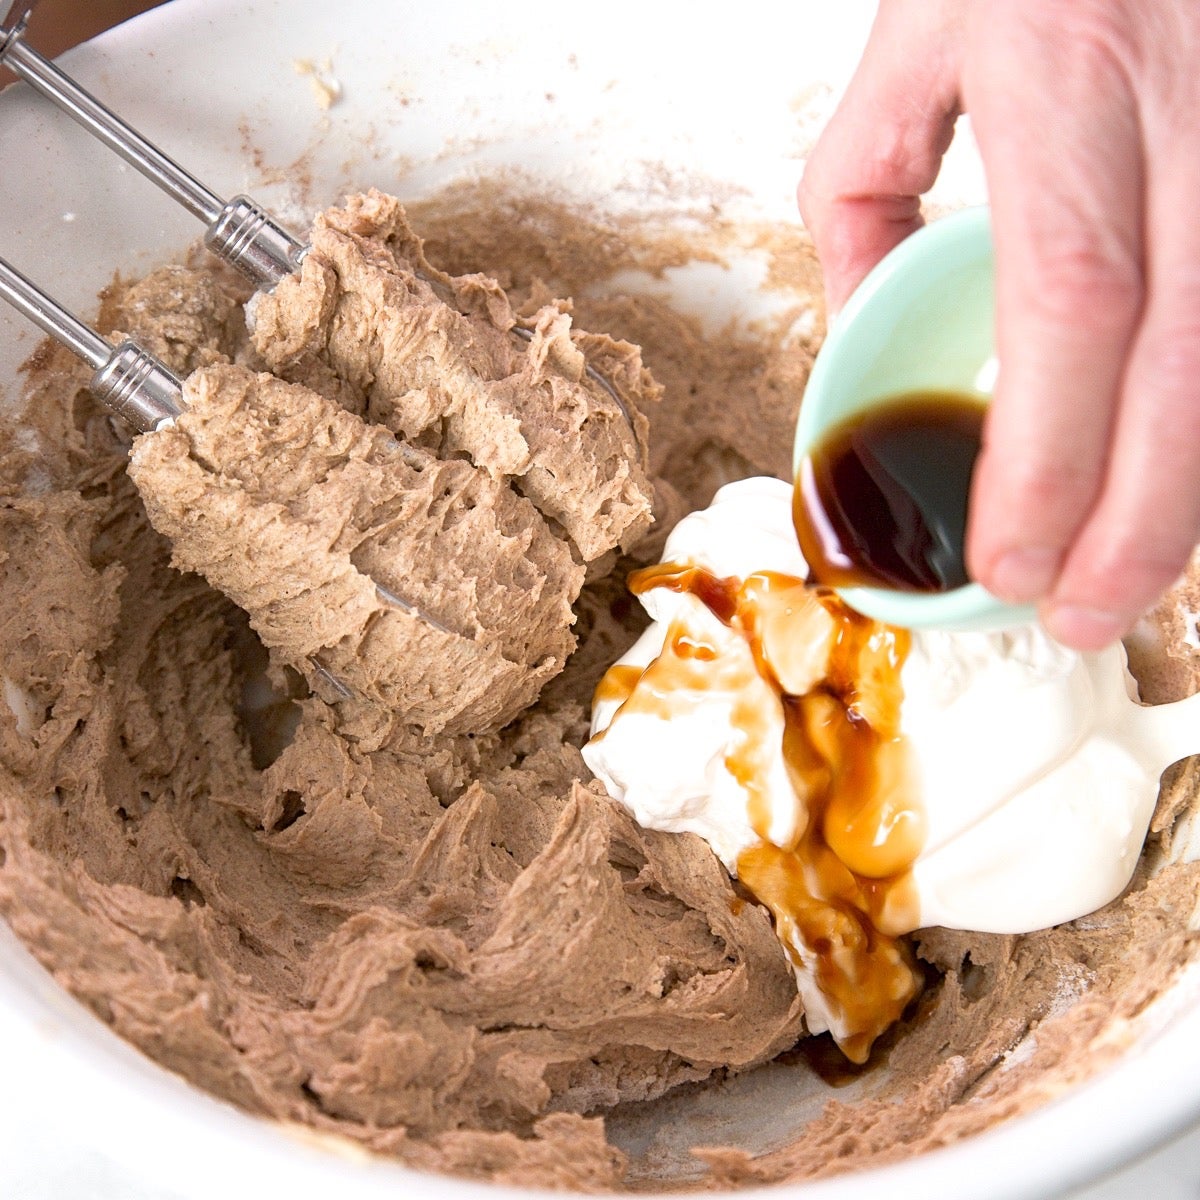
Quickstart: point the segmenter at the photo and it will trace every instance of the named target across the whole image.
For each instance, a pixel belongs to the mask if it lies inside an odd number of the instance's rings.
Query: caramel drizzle
[[[806,967],[840,1019],[834,1038],[851,1061],[865,1062],[874,1040],[898,1018],[920,989],[922,978],[907,944],[888,931],[911,929],[917,905],[910,872],[924,838],[923,818],[910,781],[908,747],[899,726],[902,691],[899,675],[910,646],[910,634],[855,614],[834,593],[789,576],[766,572],[740,579],[718,577],[701,568],[667,563],[633,573],[629,587],[637,596],[657,586],[696,596],[725,626],[740,631],[751,648],[758,680],[733,679],[713,648],[696,641],[679,620],[669,627],[662,654],[644,670],[619,664],[602,679],[596,696],[628,702],[637,692],[639,705],[666,715],[691,693],[699,703],[705,691],[721,687],[741,697],[732,718],[743,736],[725,764],[747,792],[749,818],[761,842],[740,854],[736,873],[751,893],[772,912],[777,931],[794,965]],[[755,689],[765,683],[782,702],[785,721],[782,750],[799,807],[793,844],[778,847],[769,840],[770,803],[761,786],[772,751]],[[815,603],[832,622],[832,637],[821,677],[801,695],[788,693],[773,659],[786,650],[788,629]]]

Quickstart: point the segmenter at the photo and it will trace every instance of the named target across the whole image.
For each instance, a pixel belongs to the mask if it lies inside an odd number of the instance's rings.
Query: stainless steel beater
[[[47,97],[207,225],[205,245],[260,286],[273,287],[301,263],[307,248],[278,224],[263,207],[248,196],[237,196],[226,202],[94,98],[24,41],[23,35],[36,0],[16,0],[0,25],[0,63]],[[161,363],[130,339],[113,347],[13,267],[0,259],[0,296],[83,359],[95,370],[90,386],[94,395],[141,433],[152,430],[182,411],[182,383]],[[389,595],[403,608],[413,607]]]
[[[140,433],[155,430],[174,420],[183,410],[181,381],[160,361],[129,338],[114,347],[5,260],[0,257],[0,296],[45,332],[55,338],[94,369],[89,388],[98,399]],[[308,660],[313,671],[323,679],[340,699],[352,699],[353,692],[314,656]],[[445,631],[444,627],[386,588],[376,583],[376,589],[381,599]]]
[[[246,275],[257,287],[270,289],[300,266],[308,247],[290,234],[254,199],[243,194],[224,201],[24,41],[24,31],[37,0],[16,0],[0,27],[0,63],[46,97],[189,211],[206,223],[205,247]],[[589,364],[585,373],[610,396],[632,429],[636,428],[624,400],[610,381]],[[515,326],[511,333],[527,341],[534,336],[530,330]]]
[[[248,277],[257,288],[270,290],[300,266],[309,247],[286,231],[259,203],[244,194],[225,201],[25,42],[24,33],[36,0],[15,0],[0,25],[0,63],[39,92],[207,225],[203,241],[208,249]],[[179,415],[183,408],[181,381],[133,340],[112,346],[10,265],[0,259],[0,296],[89,363],[94,371],[90,389],[104,403],[141,433],[152,430]],[[379,598],[444,633],[453,632],[417,606],[377,583]],[[611,397],[636,437],[636,427],[621,394],[605,376],[587,363],[586,375]],[[344,697],[350,692],[315,661],[313,665]],[[533,337],[532,331],[516,326],[511,333],[527,341]]]
[[[257,286],[272,288],[299,265],[307,248],[278,224],[262,206],[248,196],[240,195],[226,202],[24,42],[24,32],[36,0],[19,0],[11,6],[0,28],[0,62],[56,105],[207,225],[205,246],[249,277]]]
[[[140,433],[155,430],[174,420],[184,410],[181,381],[160,361],[129,338],[114,347],[5,260],[0,257],[0,297],[90,365],[94,372],[88,387],[99,400]],[[397,594],[376,582],[375,587],[380,599],[444,632],[450,632],[446,627]],[[352,691],[316,658],[309,659],[313,671],[326,681],[341,700],[352,698]]]
[[[167,367],[131,339],[113,346],[0,257],[0,296],[43,330],[58,340],[94,369],[89,388],[97,398],[139,432],[151,431],[178,416],[182,410],[182,384]]]
[[[21,39],[34,2],[14,3],[0,27],[0,62],[46,95],[189,210],[209,223],[204,244],[260,286],[272,287],[301,263],[306,247],[283,229],[252,199],[241,195],[226,203],[93,98]],[[0,258],[0,297],[94,368],[89,388],[97,398],[138,432],[153,431],[183,412],[181,379],[130,338],[113,346],[4,259]],[[409,601],[376,582],[377,595],[387,604],[420,619],[443,633],[450,630]],[[311,665],[343,699],[351,692],[315,659]]]

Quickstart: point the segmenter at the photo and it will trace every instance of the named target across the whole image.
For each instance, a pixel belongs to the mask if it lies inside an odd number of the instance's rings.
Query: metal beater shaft
[[[54,64],[26,44],[23,34],[33,3],[14,4],[0,29],[0,63],[42,94],[208,226],[204,241],[208,248],[248,276],[259,287],[271,288],[298,267],[307,248],[280,226],[262,206],[248,196],[240,195],[226,202],[70,78]]]
[[[129,339],[114,347],[4,260],[0,258],[0,297],[89,364],[94,370],[90,386],[97,398],[140,432],[147,432],[178,416],[182,409],[180,380],[154,357]]]

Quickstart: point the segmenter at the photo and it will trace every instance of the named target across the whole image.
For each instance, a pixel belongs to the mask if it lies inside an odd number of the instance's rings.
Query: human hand
[[[996,251],[998,381],[972,488],[967,554],[973,576],[1006,601],[1038,601],[1046,628],[1063,642],[1084,650],[1119,638],[1181,571],[1200,535],[1200,160],[1200,7],[1194,0],[881,0],[875,26],[851,86],[811,156],[798,196],[824,265],[831,312],[838,308],[876,260],[920,225],[920,196],[933,184],[960,111],[969,110],[987,175]]]

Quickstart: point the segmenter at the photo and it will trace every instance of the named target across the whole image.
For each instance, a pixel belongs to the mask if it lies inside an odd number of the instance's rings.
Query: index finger
[[[829,310],[836,313],[867,272],[891,249],[921,225],[921,196],[933,185],[959,115],[958,85],[961,38],[958,4],[949,0],[882,0],[858,69],[839,105],[808,160],[798,192],[800,211],[817,247],[825,275]]]

